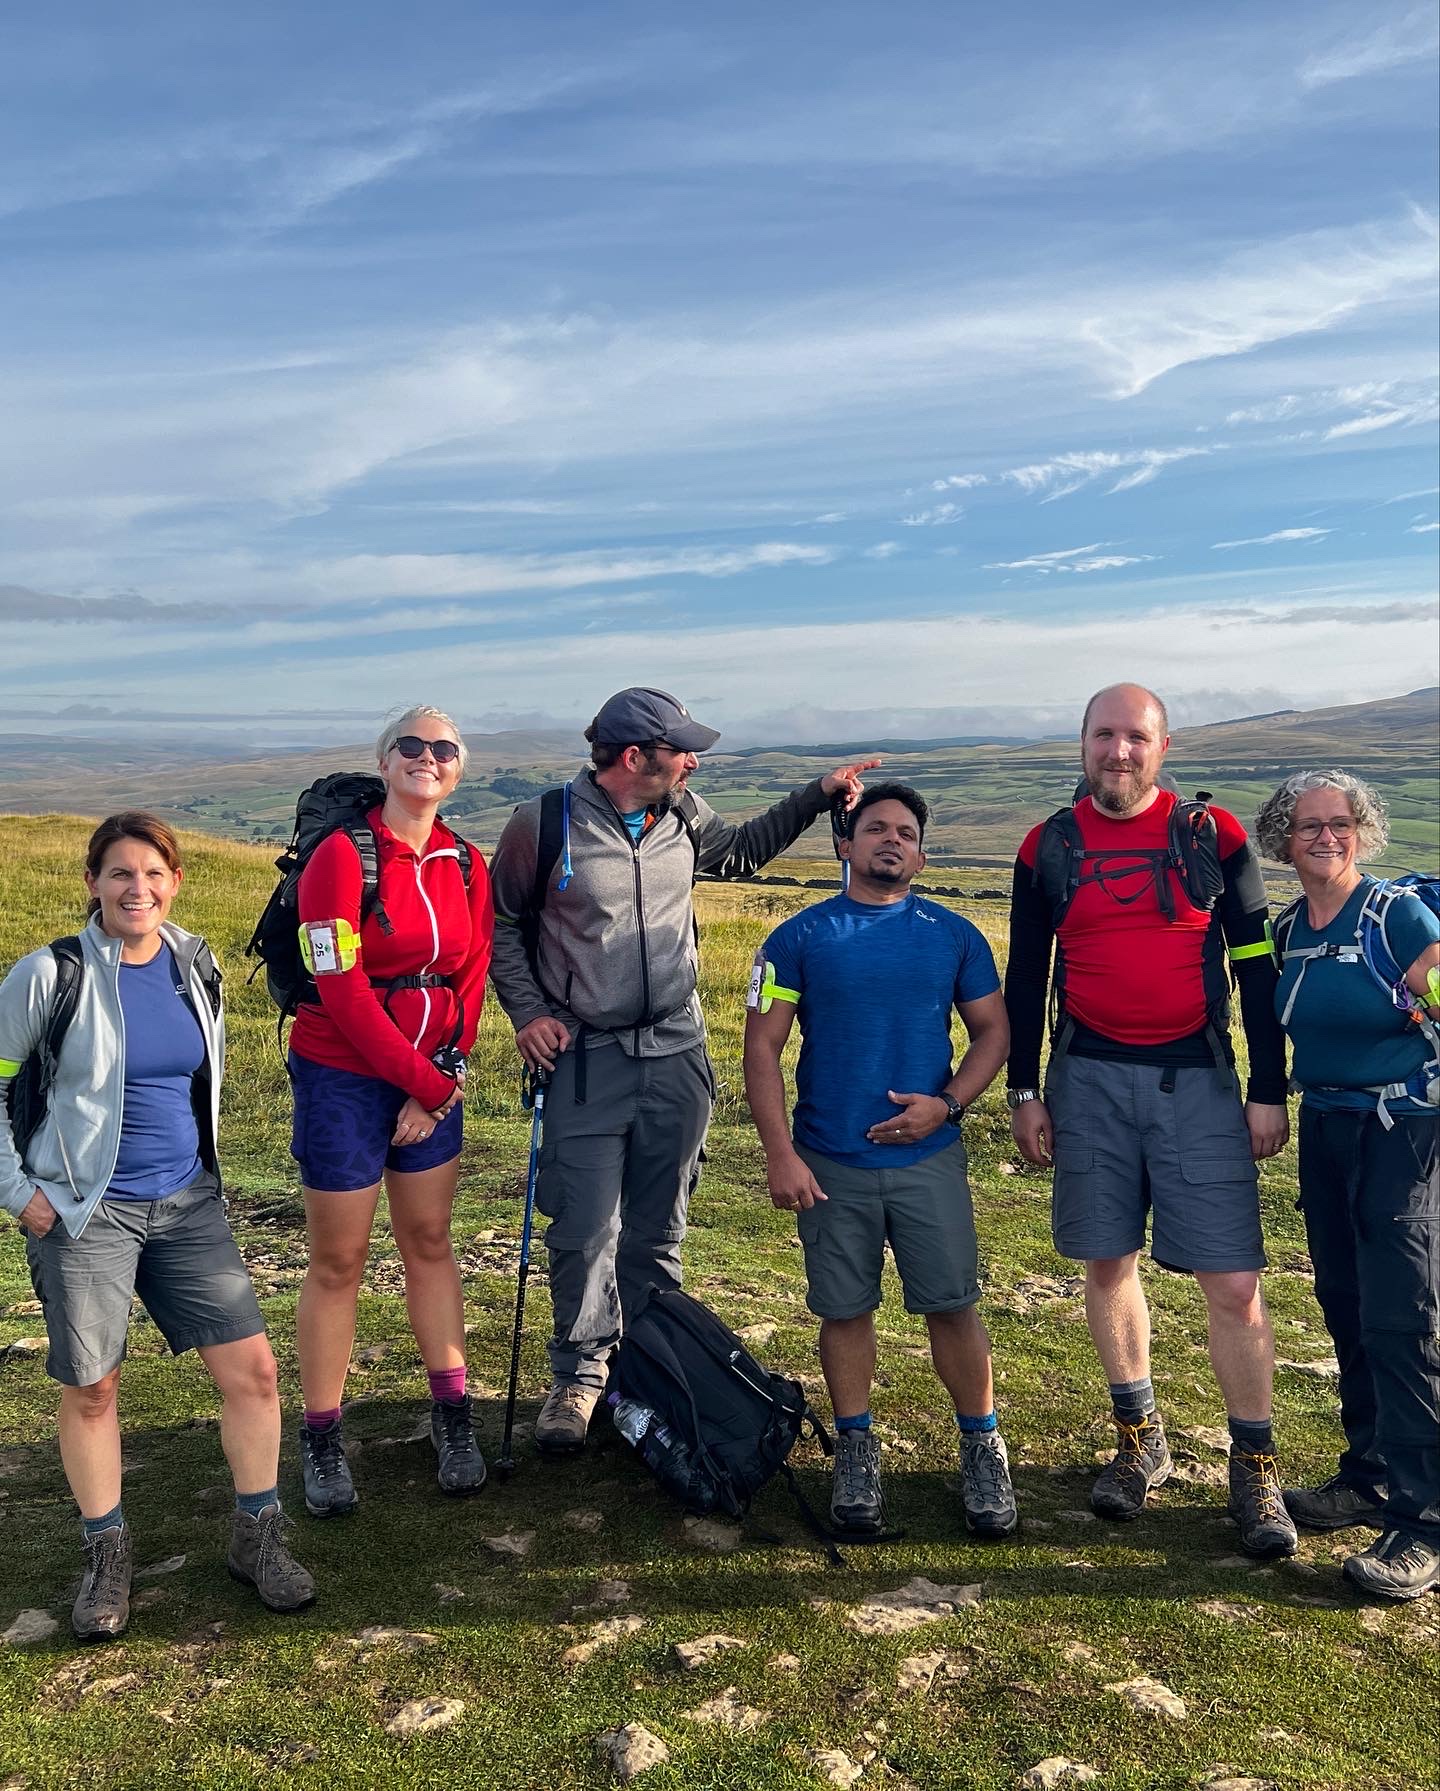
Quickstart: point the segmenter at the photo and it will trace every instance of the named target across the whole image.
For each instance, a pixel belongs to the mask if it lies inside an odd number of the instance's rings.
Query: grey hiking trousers
[[[625,1317],[637,1310],[651,1284],[679,1286],[687,1204],[696,1184],[714,1096],[713,1073],[703,1043],[666,1057],[631,1057],[614,1041],[586,1050],[586,1100],[575,1100],[576,1051],[561,1054],[547,1092],[535,1205],[551,1221],[545,1234],[555,1328],[549,1351],[554,1380],[604,1387],[610,1354],[620,1338]]]

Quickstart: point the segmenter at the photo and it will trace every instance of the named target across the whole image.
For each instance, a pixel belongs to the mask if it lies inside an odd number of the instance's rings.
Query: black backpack
[[[808,1523],[822,1538],[827,1534],[797,1485],[787,1458],[807,1426],[827,1456],[834,1451],[828,1431],[810,1407],[801,1382],[770,1372],[757,1361],[740,1339],[700,1302],[676,1287],[654,1287],[638,1313],[627,1324],[611,1368],[610,1392],[649,1408],[655,1415],[638,1451],[667,1491],[693,1513],[744,1516],[755,1496],[777,1472],[783,1474]]]
[[[15,1149],[21,1157],[46,1115],[62,1044],[78,1006],[84,972],[84,959],[80,938],[67,936],[51,941],[48,947],[56,962],[57,982],[41,1039],[6,1087],[5,1098]],[[218,1018],[222,1000],[222,977],[208,946],[202,940],[195,961],[214,1016]]]
[[[1209,808],[1210,792],[1200,791],[1193,800],[1182,797],[1173,779],[1162,773],[1158,785],[1178,796],[1169,821],[1167,847],[1153,850],[1087,851],[1073,809],[1090,790],[1084,777],[1077,785],[1071,804],[1054,812],[1044,823],[1036,851],[1031,883],[1043,890],[1050,905],[1053,930],[1057,931],[1082,881],[1093,880],[1123,906],[1138,901],[1153,884],[1161,911],[1168,922],[1177,919],[1169,871],[1175,870],[1190,902],[1208,913],[1224,888],[1216,825]]]
[[[320,843],[335,831],[344,831],[355,846],[361,865],[360,924],[373,915],[386,935],[394,931],[379,896],[378,844],[366,816],[385,801],[385,785],[377,774],[341,772],[325,775],[298,797],[291,843],[275,863],[281,877],[263,909],[245,953],[258,960],[250,982],[264,969],[268,993],[280,1012],[279,1027],[301,1002],[318,1003],[314,980],[304,966],[299,946],[298,887],[301,874]],[[466,890],[470,885],[473,860],[469,843],[455,835],[459,863]]]

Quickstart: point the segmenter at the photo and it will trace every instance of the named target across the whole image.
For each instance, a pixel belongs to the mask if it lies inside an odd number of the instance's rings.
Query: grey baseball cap
[[[708,750],[719,739],[719,732],[695,721],[678,698],[661,690],[645,687],[630,687],[608,698],[595,717],[593,738],[598,742],[622,746],[657,740],[679,750],[698,753]]]

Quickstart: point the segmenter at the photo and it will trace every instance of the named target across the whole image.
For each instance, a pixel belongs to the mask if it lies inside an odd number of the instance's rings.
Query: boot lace
[[[1253,1502],[1257,1515],[1265,1520],[1282,1518],[1284,1510],[1277,1456],[1272,1454],[1242,1454],[1241,1459],[1247,1474],[1247,1493]]]
[[[836,1449],[835,1472],[838,1477],[840,1503],[849,1504],[873,1502],[879,1495],[879,1474],[878,1451],[862,1437],[853,1442],[842,1439]]]
[[[308,1433],[307,1447],[315,1477],[322,1484],[341,1475],[344,1465],[343,1449],[339,1425],[333,1425],[326,1430]]]
[[[112,1539],[104,1535],[91,1540],[88,1545],[92,1577],[91,1600],[100,1605],[109,1604],[121,1593],[122,1585],[123,1535]]]
[[[1008,1503],[1010,1488],[1007,1475],[999,1450],[983,1439],[968,1441],[963,1451],[962,1462],[966,1483],[974,1502],[986,1508],[1001,1507]]]
[[[472,1414],[469,1404],[449,1404],[442,1402],[440,1407],[442,1428],[447,1450],[457,1457],[466,1457],[476,1453]]]

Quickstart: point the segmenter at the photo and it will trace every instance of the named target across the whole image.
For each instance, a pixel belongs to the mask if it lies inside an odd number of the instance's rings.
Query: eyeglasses
[[[1341,841],[1349,839],[1356,832],[1356,821],[1350,817],[1338,817],[1330,820],[1309,819],[1292,825],[1291,832],[1294,838],[1309,841],[1317,840],[1322,832],[1328,829],[1334,838]]]
[[[444,739],[430,741],[414,735],[407,734],[396,738],[391,749],[398,750],[406,760],[420,760],[428,749],[437,764],[447,764],[459,757],[460,747],[455,741]]]

